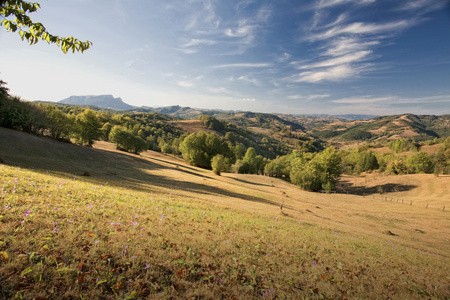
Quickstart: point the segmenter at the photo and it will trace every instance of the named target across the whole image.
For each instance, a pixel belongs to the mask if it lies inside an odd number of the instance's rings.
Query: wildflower
[[[122,251],[122,255],[126,255],[128,252],[127,251],[127,247],[125,243],[124,246],[124,247]]]
[[[134,226],[138,226],[136,225],[139,223],[131,221],[130,223]]]
[[[23,213],[24,217],[26,217],[30,214],[30,210],[26,210],[24,214]]]
[[[145,268],[143,269],[147,270],[151,267],[150,263],[146,263]]]
[[[315,268],[317,264],[315,260],[312,262],[314,266]]]

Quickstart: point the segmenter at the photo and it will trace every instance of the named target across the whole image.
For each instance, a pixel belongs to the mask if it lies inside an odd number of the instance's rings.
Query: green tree
[[[434,165],[433,162],[427,153],[420,151],[411,156],[407,158],[406,163],[410,171],[417,174],[420,173],[424,173],[428,174],[433,173],[434,169]]]
[[[58,140],[69,136],[71,131],[73,130],[72,120],[64,113],[56,107],[47,104],[46,109],[47,113],[48,129],[51,137]]]
[[[16,32],[17,30],[22,40],[27,40],[30,45],[36,44],[40,39],[45,41],[50,44],[55,43],[66,54],[70,49],[73,53],[79,51],[83,52],[88,49],[93,43],[89,41],[83,42],[73,37],[60,37],[49,33],[43,24],[38,22],[33,22],[29,16],[29,14],[37,11],[41,6],[38,2],[29,2],[21,0],[2,0],[0,3],[0,17],[4,18],[0,23],[0,25],[5,27],[9,32]]]
[[[379,166],[377,158],[371,151],[363,151],[359,153],[359,157],[357,163],[361,171],[364,172],[371,171],[379,168]]]
[[[212,158],[211,163],[212,169],[215,174],[220,176],[221,174],[221,172],[229,172],[231,167],[230,160],[223,155],[219,154]]]
[[[109,136],[109,140],[115,143],[117,149],[125,150],[125,151],[137,154],[141,153],[147,149],[147,145],[145,141],[140,137],[133,134],[133,132],[122,126],[116,125],[111,130]]]
[[[87,109],[76,117],[76,129],[77,129],[75,134],[77,138],[81,144],[91,146],[95,140],[99,139],[102,134],[101,129],[102,125],[99,120],[96,113],[93,110]]]
[[[204,168],[211,169],[211,158],[208,154],[206,150],[206,140],[207,136],[205,132],[200,132],[197,134],[193,133],[186,137],[180,145],[180,150],[184,159],[192,165]]]
[[[335,186],[341,174],[341,157],[332,146],[317,154],[312,158],[309,156],[301,156],[294,160],[291,170],[290,176],[291,182],[298,185],[303,189],[310,191],[318,191],[323,190],[330,192]]]

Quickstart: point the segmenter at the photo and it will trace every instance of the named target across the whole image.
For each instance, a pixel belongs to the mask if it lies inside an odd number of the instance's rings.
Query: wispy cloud
[[[229,94],[232,92],[227,89],[228,88],[222,87],[208,87],[207,90],[213,93],[224,93]]]
[[[337,110],[344,112],[351,109],[354,113],[367,113],[369,110],[372,114],[389,115],[400,113],[406,113],[435,114],[439,109],[444,112],[450,106],[450,97],[447,95],[439,95],[423,97],[413,97],[389,96],[376,96],[368,95],[366,96],[345,98],[332,100],[333,105],[338,105]]]
[[[375,51],[389,39],[395,37],[404,30],[416,25],[419,21],[412,14],[407,18],[397,14],[394,18],[377,22],[369,22],[357,19],[358,15],[352,13],[352,8],[356,9],[362,5],[374,4],[376,0],[320,0],[314,7],[315,11],[312,20],[312,25],[309,29],[306,39],[309,43],[317,47],[318,55],[306,62],[293,64],[302,71],[291,78],[298,82],[304,82],[315,83],[325,81],[339,81],[358,76],[373,69],[373,59],[380,57]],[[331,9],[345,5],[346,11],[338,15],[333,20],[329,20]],[[430,0],[415,0],[415,6],[422,6]]]
[[[413,23],[407,20],[401,20],[397,21],[384,23],[372,23],[356,22],[342,26],[336,26],[324,32],[316,34],[313,34],[309,39],[313,41],[318,40],[323,40],[340,36],[345,34],[346,35],[373,35],[383,33],[389,33],[395,31],[402,30],[411,26]]]
[[[189,17],[185,26],[185,30],[189,31],[193,30],[199,33],[207,32],[213,30],[217,29],[220,25],[222,20],[216,13],[215,8],[213,1],[209,0],[187,0],[184,6],[189,13]]]
[[[237,78],[237,79],[244,82],[250,83],[257,86],[261,86],[261,84],[257,79],[252,77],[248,75],[243,75]]]
[[[355,67],[348,65],[340,65],[337,66],[321,70],[308,71],[299,73],[298,75],[294,77],[294,82],[305,82],[314,83],[319,82],[324,80],[333,81],[338,81],[358,75],[362,71]]]
[[[326,8],[330,7],[344,4],[351,3],[358,5],[365,5],[370,4],[376,1],[377,0],[320,0],[315,7],[318,8]]]
[[[400,8],[402,10],[408,10],[410,11],[415,10],[419,12],[420,13],[424,13],[443,8],[444,6],[449,5],[449,4],[448,0],[409,0],[404,3]]]
[[[353,53],[358,51],[362,51],[368,49],[372,47],[380,44],[380,41],[365,41],[361,39],[354,37],[343,37],[332,40],[327,46],[326,51],[321,55],[326,56],[338,56],[345,55],[349,53]]]
[[[217,44],[217,41],[212,40],[200,39],[191,39],[190,41],[182,45],[182,47],[193,47],[203,45],[212,45]]]
[[[192,87],[194,84],[192,82],[186,81],[178,81],[177,84],[182,87],[187,88]]]
[[[392,103],[397,105],[401,104],[405,105],[412,104],[422,104],[427,105],[435,103],[446,103],[450,104],[450,95],[441,95],[425,97],[406,97],[392,96],[376,97],[368,95],[369,96],[355,97],[345,98],[334,100],[331,102],[342,104],[363,104],[361,105],[373,103],[386,104]]]
[[[359,62],[367,58],[368,55],[372,53],[372,51],[371,51],[365,50],[367,51],[357,51],[340,56],[322,61],[309,65],[301,66],[300,69],[309,69],[314,68],[331,67],[336,66],[344,64],[348,64],[356,62]]]
[[[287,97],[288,99],[297,100],[312,100],[316,99],[327,98],[331,96],[328,94],[319,94],[305,95],[301,95],[297,94],[295,95],[291,95]]]
[[[238,52],[243,53],[250,47],[256,46],[255,42],[262,29],[267,25],[270,18],[272,14],[272,9],[268,6],[264,5],[259,8],[256,11],[253,15],[246,15],[245,17],[239,18],[237,22],[231,24],[224,29],[223,34],[227,37],[231,39],[234,44],[238,47]],[[239,12],[239,6],[238,7],[238,14]]]
[[[234,64],[224,64],[213,66],[213,68],[260,68],[272,66],[271,65],[270,63],[236,63]]]
[[[276,61],[281,63],[284,62],[288,61],[292,56],[292,55],[286,52],[284,52],[275,59]]]

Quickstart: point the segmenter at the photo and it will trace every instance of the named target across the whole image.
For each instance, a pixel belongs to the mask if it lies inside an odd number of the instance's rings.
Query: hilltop
[[[97,95],[95,96],[71,96],[58,102],[59,103],[75,105],[88,106],[96,106],[102,108],[117,110],[130,110],[134,108],[134,107],[128,104],[124,103],[121,98],[115,98],[111,95]]]

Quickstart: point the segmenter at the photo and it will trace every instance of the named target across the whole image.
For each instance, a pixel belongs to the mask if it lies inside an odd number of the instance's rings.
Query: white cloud
[[[221,18],[217,16],[213,2],[210,0],[190,0],[185,2],[183,6],[184,13],[189,15],[189,18],[185,27],[185,30],[189,31],[204,32],[208,32],[212,30],[216,30],[220,26],[221,22]]]
[[[361,61],[366,59],[367,56],[373,52],[371,51],[359,51],[351,53],[345,55],[319,62],[313,64],[300,67],[300,69],[320,68],[325,67],[329,67],[352,63]]]
[[[254,102],[257,100],[254,98],[243,98],[242,101],[250,102]]]
[[[229,25],[228,27],[224,29],[223,33],[226,37],[234,39],[234,43],[239,47],[239,53],[243,53],[250,47],[256,46],[255,41],[262,28],[263,28],[267,25],[271,15],[272,15],[272,11],[269,6],[264,5],[257,10],[255,15],[251,16],[246,16],[245,18],[241,18],[234,24]]]
[[[316,8],[326,8],[330,7],[344,4],[353,2],[355,4],[361,5],[365,5],[370,4],[376,1],[377,0],[322,0],[317,4]]]
[[[213,68],[260,68],[272,66],[271,65],[270,63],[236,63],[234,64],[225,64],[213,66]]]
[[[286,52],[285,52],[280,55],[280,56],[276,58],[276,61],[281,63],[289,60],[292,56],[292,55]]]
[[[331,96],[328,94],[318,94],[306,95],[302,95],[296,94],[298,95],[291,95],[287,97],[288,99],[297,100],[312,100],[316,99],[327,98]]]
[[[182,87],[187,88],[192,87],[194,84],[192,82],[186,81],[178,81],[177,84]]]
[[[327,56],[339,56],[347,54],[353,52],[357,51],[361,51],[380,44],[380,41],[363,41],[362,39],[353,37],[352,38],[348,37],[342,37],[334,40],[330,42],[327,46],[327,51],[322,55]]]
[[[401,104],[405,105],[410,104],[419,104],[442,103],[450,103],[450,95],[440,95],[424,97],[405,97],[393,96],[375,97],[368,95],[369,96],[356,97],[344,98],[331,101],[335,103],[346,104],[366,104],[370,103]]]
[[[337,81],[349,78],[357,75],[362,71],[357,68],[347,65],[341,65],[333,67],[327,69],[323,69],[315,71],[308,71],[298,74],[294,80],[296,82],[306,82],[313,83],[325,80],[330,81]]]
[[[395,100],[398,100],[398,98],[393,96],[381,97],[364,96],[362,97],[358,97],[344,98],[331,101],[335,103],[346,104],[367,104],[371,103],[388,102]]]
[[[217,42],[212,40],[198,39],[191,39],[190,41],[182,45],[182,47],[193,47],[203,45],[213,45],[217,44]]]
[[[364,34],[371,35],[383,33],[389,33],[393,31],[401,30],[411,26],[413,23],[406,20],[401,20],[399,21],[383,23],[372,23],[356,22],[343,26],[336,26],[322,33],[315,34],[310,37],[310,40],[323,40],[339,36],[344,34],[355,35],[359,35]]]
[[[208,87],[207,90],[213,93],[230,93],[230,91],[224,87],[218,87],[216,88]]]
[[[403,6],[401,6],[400,10],[417,10],[420,14],[425,13],[439,9],[443,8],[444,7],[449,4],[448,0],[410,0],[405,2]]]
[[[244,75],[239,77],[236,79],[253,84],[257,86],[260,86],[261,85],[259,81],[256,79],[249,76]]]

